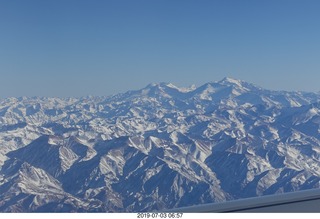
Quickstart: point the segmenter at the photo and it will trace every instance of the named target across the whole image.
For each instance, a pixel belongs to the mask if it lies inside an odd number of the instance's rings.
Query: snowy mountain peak
[[[146,88],[163,88],[167,87],[172,88],[177,88],[174,84],[166,82],[162,82],[158,83],[151,83],[146,86]]]
[[[229,77],[227,77],[223,78],[221,81],[217,82],[224,85],[233,85],[242,86],[242,81],[240,80]]]

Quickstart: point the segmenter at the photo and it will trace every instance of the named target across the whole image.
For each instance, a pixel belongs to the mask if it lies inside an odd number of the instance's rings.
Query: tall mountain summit
[[[273,91],[267,90],[246,82],[230,78],[225,78],[221,81],[207,83],[199,87],[180,88],[170,83],[153,83],[141,89],[107,97],[57,98],[34,97],[8,98],[0,100],[0,212],[129,212],[163,210],[200,204],[224,201],[320,187],[320,93]]]

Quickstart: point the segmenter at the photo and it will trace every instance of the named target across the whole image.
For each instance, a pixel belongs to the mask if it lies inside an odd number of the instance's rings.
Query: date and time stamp
[[[148,218],[152,219],[156,218],[163,219],[178,219],[183,217],[183,213],[137,213],[137,218]]]

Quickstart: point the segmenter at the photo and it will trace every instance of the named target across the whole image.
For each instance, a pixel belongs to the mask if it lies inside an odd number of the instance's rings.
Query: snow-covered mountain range
[[[180,88],[168,83],[151,84],[143,89],[107,97],[57,98],[34,97],[8,98],[0,100],[0,212],[129,212],[163,210],[200,204],[216,202],[320,187],[320,93],[274,91],[266,90],[246,82],[230,78],[225,78],[221,81],[208,83],[200,87]]]

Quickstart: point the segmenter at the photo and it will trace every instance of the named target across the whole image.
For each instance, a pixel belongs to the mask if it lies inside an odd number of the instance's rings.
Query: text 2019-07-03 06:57
[[[182,218],[183,214],[184,213],[137,213],[137,218],[171,218],[169,219],[178,218]]]

